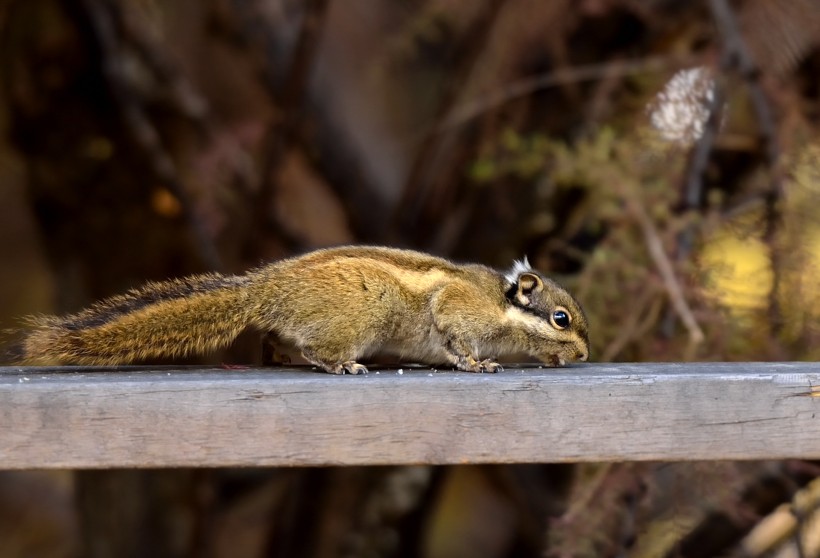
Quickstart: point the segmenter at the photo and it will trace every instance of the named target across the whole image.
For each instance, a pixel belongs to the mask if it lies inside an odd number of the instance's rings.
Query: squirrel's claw
[[[503,370],[503,366],[496,362],[489,359],[485,359],[478,363],[480,367],[480,372],[495,373]]]
[[[498,363],[490,359],[485,359],[481,361],[477,361],[474,357],[470,356],[460,357],[456,365],[458,369],[469,372],[484,373],[496,373],[504,368]]]
[[[364,366],[354,361],[347,361],[345,362],[339,363],[329,368],[328,371],[334,374],[348,374],[355,375],[368,373],[368,369]]]

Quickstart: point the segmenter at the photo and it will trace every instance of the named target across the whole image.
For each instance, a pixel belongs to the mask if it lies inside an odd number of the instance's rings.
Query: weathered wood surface
[[[785,458],[820,458],[820,388],[820,363],[703,363],[699,364],[588,364],[559,369],[508,369],[495,375],[391,369],[363,376],[334,376],[305,370],[249,369],[245,370],[166,368],[0,368],[0,469],[132,467],[486,463]]]

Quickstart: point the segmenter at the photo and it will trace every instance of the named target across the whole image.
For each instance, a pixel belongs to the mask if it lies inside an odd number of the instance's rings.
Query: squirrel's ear
[[[524,272],[519,275],[517,280],[515,298],[522,306],[528,306],[531,301],[532,292],[540,292],[544,287],[543,281],[537,274],[529,272]]]

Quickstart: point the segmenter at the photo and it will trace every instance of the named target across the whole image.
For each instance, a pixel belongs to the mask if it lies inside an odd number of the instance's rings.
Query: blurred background
[[[341,243],[373,243],[416,248],[451,258],[505,267],[525,254],[535,266],[564,282],[584,305],[591,324],[593,361],[816,360],[820,357],[818,265],[820,258],[820,7],[816,0],[648,0],[483,0],[472,2],[445,0],[1,0],[0,22],[0,328],[18,327],[22,314],[68,312],[143,282],[210,270],[234,273],[290,254]],[[758,462],[140,471],[0,472],[0,557],[215,557],[239,556],[360,557],[597,557],[820,557],[818,462]],[[215,362],[254,363],[259,349],[254,338],[215,358]]]

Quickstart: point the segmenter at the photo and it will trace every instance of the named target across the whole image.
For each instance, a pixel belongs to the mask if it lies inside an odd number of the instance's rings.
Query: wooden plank
[[[820,389],[820,363],[701,363],[697,364],[585,364],[561,369],[517,368],[490,375],[424,370],[383,370],[364,376],[334,376],[307,370],[256,369],[240,370],[177,368],[0,368],[0,469],[211,466],[249,466],[561,462],[625,460],[820,458]]]

